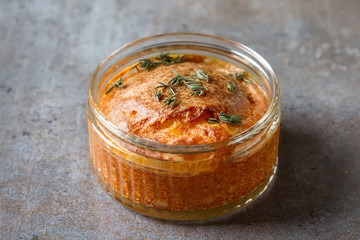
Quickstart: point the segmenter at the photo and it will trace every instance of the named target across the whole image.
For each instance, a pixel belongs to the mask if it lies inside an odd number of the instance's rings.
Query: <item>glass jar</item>
[[[92,76],[90,83],[87,109],[91,157],[94,173],[106,191],[113,197],[132,210],[157,218],[177,220],[200,220],[228,214],[249,204],[263,193],[272,180],[277,168],[279,129],[281,110],[278,81],[269,64],[258,54],[244,45],[222,38],[200,34],[180,33],[153,36],[136,41],[115,51],[98,66]],[[100,109],[100,99],[109,80],[120,71],[134,65],[141,59],[148,58],[159,54],[163,52],[171,52],[171,54],[195,54],[222,60],[237,65],[254,76],[255,84],[262,88],[269,100],[269,107],[266,113],[255,125],[243,132],[224,141],[206,144],[192,145],[172,145],[153,142],[122,131],[109,121]]]

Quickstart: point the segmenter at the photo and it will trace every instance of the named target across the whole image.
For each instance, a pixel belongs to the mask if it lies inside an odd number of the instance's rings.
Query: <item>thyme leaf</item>
[[[160,91],[156,91],[154,97],[157,101],[161,101],[161,100],[163,97],[162,93]]]
[[[250,92],[248,96],[248,97],[251,103],[255,103],[254,102],[253,98]]]
[[[123,78],[121,77],[118,81],[114,82],[114,84],[106,91],[105,95],[109,93],[115,88],[121,87],[124,88],[123,83],[122,85]]]
[[[236,86],[230,83],[228,84],[227,85],[228,89],[234,93],[235,93],[236,89],[237,88],[241,86]]]
[[[247,77],[248,76],[246,72],[244,71],[240,71],[234,74],[230,74],[230,75],[235,77],[236,79],[241,80],[250,84],[252,84],[252,82],[244,77]]]
[[[207,121],[212,124],[219,124],[218,120],[215,118],[207,118]]]
[[[155,89],[160,88],[164,88],[171,87],[171,86],[165,83],[161,82],[159,82],[160,86],[155,87]]]
[[[221,113],[218,113],[219,120],[226,123],[233,124],[242,124],[242,118],[240,116],[236,115],[228,115],[223,112],[219,112]]]
[[[165,105],[164,103],[164,107],[169,106],[170,108],[174,108],[173,107],[177,100],[176,95],[177,94],[173,95],[172,95],[164,101]]]

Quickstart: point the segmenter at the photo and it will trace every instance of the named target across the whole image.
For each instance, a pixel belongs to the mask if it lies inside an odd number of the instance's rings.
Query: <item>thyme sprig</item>
[[[209,80],[208,74],[206,74],[203,70],[199,69],[194,71],[196,72],[196,74],[198,79],[205,80],[207,83]]]
[[[188,88],[189,90],[194,91],[191,95],[192,96],[199,94],[199,96],[205,95],[204,94],[204,90],[208,90],[205,88],[200,86],[198,81],[195,80],[190,78],[184,77],[172,69],[171,70],[177,75],[169,81],[169,84],[171,84],[171,86],[175,86],[181,83],[181,82],[185,84]]]
[[[241,86],[236,86],[230,83],[228,84],[227,85],[228,89],[234,93],[235,93],[237,87],[238,88]]]
[[[172,65],[172,64],[184,62],[184,55],[180,56],[179,54],[177,57],[171,57],[169,52],[164,52],[166,53],[162,53],[158,56],[154,58],[159,61],[161,64],[166,65]]]
[[[164,102],[164,104],[165,102],[164,107],[169,106],[170,108],[174,108],[173,107],[177,100],[176,94],[172,94],[174,95],[170,95],[170,97],[165,100]]]
[[[112,86],[106,91],[105,95],[109,93],[115,88],[121,87],[124,88],[123,83],[122,85],[123,78],[121,77],[118,81],[114,82]]]
[[[149,71],[154,68],[160,65],[161,63],[153,61],[154,60],[148,59],[143,59],[139,60],[140,62],[140,68],[144,68],[145,70]],[[137,68],[137,65],[134,67]]]
[[[199,96],[205,95],[204,94],[204,90],[207,90],[207,88],[201,87],[198,83],[197,81],[191,80],[186,80],[184,81],[185,85],[190,89],[188,90],[195,91],[190,95],[193,96],[197,94],[199,94]]]
[[[228,124],[242,124],[242,118],[240,116],[236,115],[228,115],[223,112],[219,112],[221,113],[217,113],[219,119],[218,121],[216,118],[207,118],[207,121],[212,124],[219,124],[219,120]]]
[[[164,105],[164,107],[169,106],[170,108],[174,108],[173,107],[177,101],[177,96],[171,85],[161,82],[158,83],[161,84],[154,89],[161,88],[165,88],[169,89],[170,96],[166,99],[163,101]],[[157,97],[157,93],[163,95],[158,91],[157,90],[155,94],[155,98]]]
[[[230,75],[235,77],[236,79],[241,80],[250,84],[252,84],[252,82],[248,79],[244,77],[246,77],[249,75],[244,71],[240,71],[234,74],[230,74]]]
[[[239,79],[242,80],[246,75],[247,74],[243,71],[240,71],[238,72],[234,74],[233,75],[237,78],[235,79]]]
[[[177,85],[186,80],[190,80],[189,79],[182,76],[172,69],[171,68],[172,72],[175,74],[175,78],[174,76],[170,81],[167,82],[173,87]]]
[[[185,61],[184,56],[183,54],[182,56],[178,55],[177,57],[172,57],[169,52],[164,52],[166,53],[162,53],[154,58],[144,59],[140,59],[139,62],[134,68],[138,69],[137,66],[139,65],[141,69],[142,68],[147,71],[149,71],[161,65],[170,65],[178,63],[181,63]]]
[[[240,116],[236,115],[228,115],[223,112],[219,112],[221,113],[218,113],[219,120],[226,123],[233,124],[242,124],[242,118]]]

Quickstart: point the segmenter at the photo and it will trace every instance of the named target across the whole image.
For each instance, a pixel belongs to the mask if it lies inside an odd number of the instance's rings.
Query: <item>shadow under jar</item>
[[[157,218],[177,220],[198,220],[212,218],[234,212],[252,202],[266,190],[276,172],[277,164],[279,129],[281,110],[278,81],[269,64],[257,53],[241,44],[218,37],[199,34],[163,34],[142,39],[118,49],[103,61],[96,69],[90,82],[88,103],[87,108],[91,158],[94,172],[102,186],[113,197],[132,210]],[[252,83],[257,85],[265,94],[268,100],[268,109],[261,119],[244,131],[219,142],[191,145],[177,145],[154,142],[137,136],[121,129],[110,121],[102,111],[100,101],[111,80],[125,69],[132,69],[142,59],[150,58],[165,52],[183,55],[200,55],[234,64],[249,73]]]

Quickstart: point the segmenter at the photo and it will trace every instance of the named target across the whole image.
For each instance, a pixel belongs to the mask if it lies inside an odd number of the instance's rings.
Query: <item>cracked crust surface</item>
[[[116,88],[108,94],[104,94],[101,99],[100,107],[108,119],[123,130],[145,139],[161,143],[183,145],[201,144],[222,141],[249,128],[262,118],[267,110],[269,104],[266,95],[257,85],[238,80],[233,76],[229,75],[237,72],[242,69],[234,65],[218,60],[210,61],[187,61],[182,63],[166,66],[161,66],[149,71],[144,71],[124,77],[123,82],[124,88]],[[173,70],[183,76],[194,75],[197,68],[202,70],[209,75],[209,82],[201,80],[200,85],[206,88],[204,95],[191,96],[192,92],[183,84],[174,87],[178,100],[172,109],[164,106],[164,102],[154,99],[156,88],[160,82],[166,83],[175,76]],[[229,124],[219,121],[219,124],[211,124],[206,119],[216,117],[219,112],[242,116],[242,124]],[[234,93],[228,89],[227,84],[238,86]],[[163,100],[169,96],[168,91],[164,89],[160,91],[164,96]],[[107,85],[117,80],[116,76]],[[249,97],[251,93],[253,102]]]

